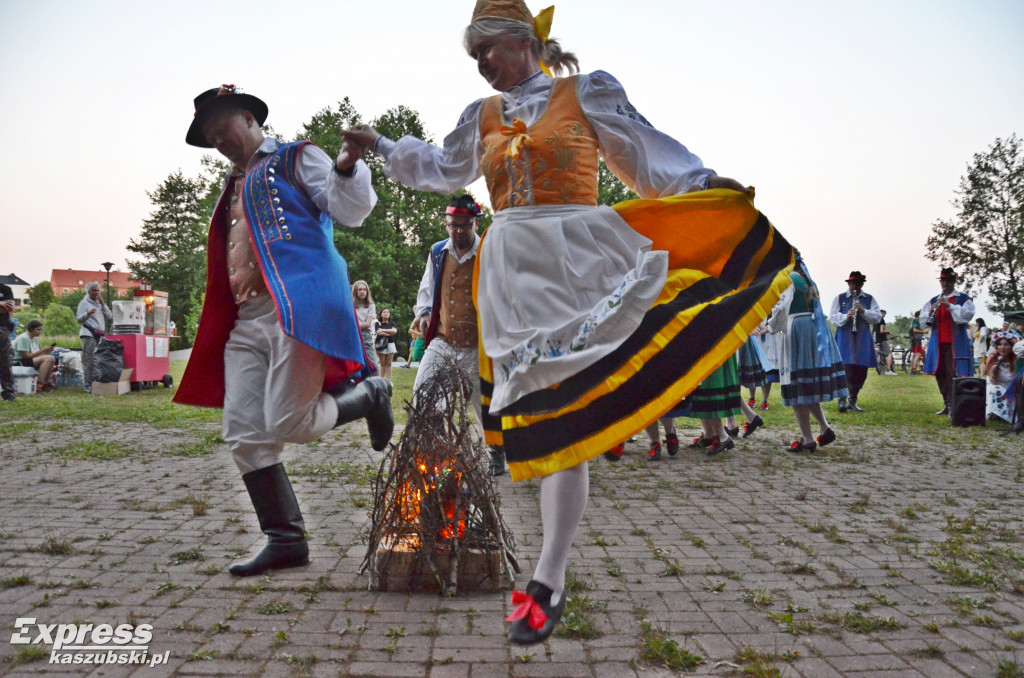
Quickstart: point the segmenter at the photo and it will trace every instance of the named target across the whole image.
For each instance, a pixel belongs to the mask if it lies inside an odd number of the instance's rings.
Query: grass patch
[[[288,601],[278,600],[272,600],[258,604],[255,609],[258,613],[266,615],[274,615],[291,613],[295,611],[294,605]]]
[[[883,617],[865,614],[859,611],[839,615],[833,614],[826,616],[826,620],[854,633],[868,633],[878,630],[897,630],[903,628],[905,625],[891,617]]]
[[[44,647],[36,645],[32,645],[27,647],[19,647],[11,660],[10,664],[12,667],[42,660],[48,658],[49,654],[48,649]]]
[[[645,620],[641,622],[641,660],[651,665],[662,666],[671,670],[680,671],[692,671],[705,662],[704,658],[681,647],[677,641],[670,639],[662,629],[654,627],[649,621]]]
[[[103,461],[120,459],[131,455],[134,451],[126,445],[116,441],[100,440],[91,440],[78,442],[62,447],[49,448],[46,451],[64,459],[85,460],[99,460]]]
[[[27,575],[21,574],[23,575],[13,575],[0,578],[0,589],[6,589],[29,585],[32,583],[31,578]]]
[[[577,594],[568,597],[561,621],[554,631],[555,637],[579,639],[594,639],[603,635],[594,621],[590,613],[600,607],[587,596]]]

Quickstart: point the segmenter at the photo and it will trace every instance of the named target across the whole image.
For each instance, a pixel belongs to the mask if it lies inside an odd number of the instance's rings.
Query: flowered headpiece
[[[1022,337],[1014,330],[1007,330],[1003,331],[999,331],[993,334],[992,339],[993,344],[1002,339],[1008,339],[1011,345],[1012,345],[1021,340]]]

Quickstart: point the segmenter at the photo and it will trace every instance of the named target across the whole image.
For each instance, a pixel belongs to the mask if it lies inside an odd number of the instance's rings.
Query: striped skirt
[[[696,389],[690,397],[691,411],[689,416],[699,419],[723,419],[730,416],[735,416],[741,413],[741,398],[736,356],[730,356],[722,365],[708,376]]]
[[[481,386],[486,443],[504,447],[513,480],[547,475],[578,465],[629,438],[674,408],[735,353],[788,287],[794,259],[793,248],[753,206],[751,197],[733,191],[713,190],[656,200],[633,200],[613,207],[630,227],[653,242],[652,249],[668,252],[668,275],[660,294],[641,316],[637,327],[612,351],[552,386],[531,391],[495,413],[490,411],[495,365],[481,346]],[[480,309],[477,291],[480,269],[488,266],[486,255],[477,257],[473,295]],[[485,252],[486,235],[480,249]]]
[[[834,400],[848,395],[847,379],[838,348],[831,334],[827,333],[819,340],[812,313],[801,313],[791,316],[785,337],[785,347],[789,363],[789,370],[782,373],[782,402],[787,406],[811,404]]]
[[[764,385],[767,380],[764,364],[760,338],[751,336],[737,352],[739,367],[739,383],[742,387],[750,389]]]

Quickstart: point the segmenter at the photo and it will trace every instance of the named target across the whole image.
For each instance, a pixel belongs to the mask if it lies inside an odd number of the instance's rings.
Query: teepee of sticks
[[[407,424],[398,441],[382,461],[374,487],[368,548],[360,571],[370,571],[370,588],[378,590],[438,590],[448,595],[471,590],[494,590],[511,587],[514,572],[520,572],[514,552],[514,540],[500,513],[499,498],[489,474],[488,453],[479,427],[471,420],[470,377],[448,356],[433,378],[419,388],[412,404],[407,404]]]

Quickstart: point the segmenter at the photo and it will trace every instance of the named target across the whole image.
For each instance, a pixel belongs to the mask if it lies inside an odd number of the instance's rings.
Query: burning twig
[[[478,427],[471,422],[468,376],[448,357],[433,379],[420,388],[408,410],[408,423],[392,454],[383,458],[375,484],[368,549],[360,571],[371,571],[371,588],[382,590],[395,589],[436,588],[449,595],[468,588],[503,588],[512,582],[512,573],[520,570],[514,554],[514,540],[499,512],[499,502],[488,469],[488,453]]]

